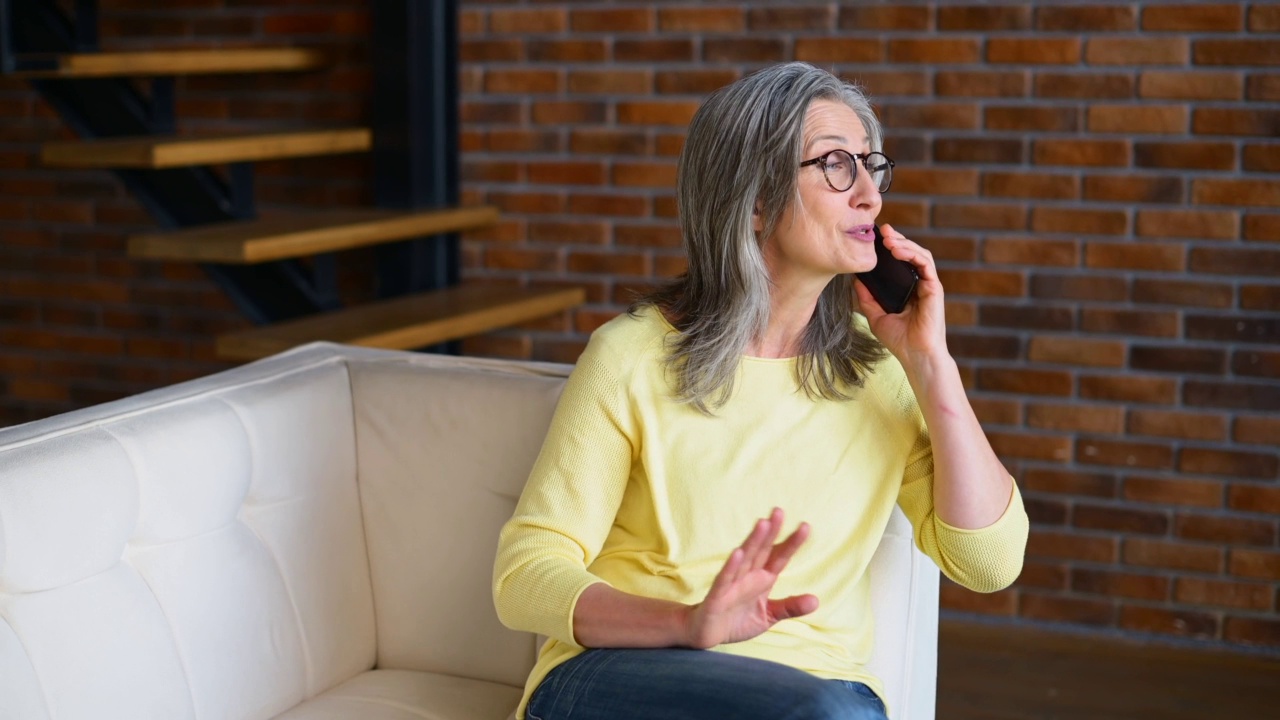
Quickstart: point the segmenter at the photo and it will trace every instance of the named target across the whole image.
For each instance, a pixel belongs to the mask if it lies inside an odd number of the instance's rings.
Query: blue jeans
[[[885,705],[864,683],[823,679],[782,664],[716,652],[684,649],[596,649],[587,651],[552,670],[534,692],[526,711],[526,720],[626,720],[631,718],[666,720],[886,720]]]

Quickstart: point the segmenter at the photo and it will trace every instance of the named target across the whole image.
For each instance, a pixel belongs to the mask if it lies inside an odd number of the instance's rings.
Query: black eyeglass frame
[[[895,166],[895,162],[882,152],[874,151],[865,154],[854,153],[841,149],[835,149],[809,160],[801,162],[799,167],[805,167],[823,162],[822,169],[825,181],[832,190],[838,192],[846,192],[856,184],[857,174],[855,166],[851,175],[851,180],[848,187],[841,189],[836,187],[831,181],[826,170],[826,159],[831,155],[837,152],[841,152],[858,161],[856,165],[861,165],[870,177],[872,170],[867,165],[867,161],[874,155],[878,155],[884,159],[889,167],[890,175],[889,185],[882,190],[877,188],[881,194],[887,192],[892,183],[892,170]]]

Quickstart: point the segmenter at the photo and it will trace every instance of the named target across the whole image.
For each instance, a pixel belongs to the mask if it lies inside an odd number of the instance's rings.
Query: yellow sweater
[[[933,461],[928,432],[901,365],[892,357],[882,360],[850,401],[813,400],[796,386],[794,359],[742,358],[731,399],[710,418],[675,400],[663,365],[664,339],[675,330],[652,307],[633,317],[622,314],[596,331],[567,382],[542,449],[515,512],[502,531],[494,572],[494,599],[499,616],[506,626],[547,636],[519,707],[520,718],[533,691],[549,671],[583,651],[573,638],[573,606],[584,588],[601,581],[627,593],[690,604],[700,602],[731,551],[741,543],[755,522],[777,506],[787,513],[783,538],[803,520],[811,525],[811,536],[784,571],[771,597],[815,593],[821,605],[812,615],[784,621],[752,640],[720,646],[715,650],[780,662],[820,676],[864,682],[883,697],[883,684],[865,670],[873,640],[867,568],[896,502],[912,523],[917,544],[953,581],[985,593],[1008,586],[1020,572],[1029,524],[1016,485],[1006,513],[992,525],[979,531],[951,528],[935,516],[932,501]]]

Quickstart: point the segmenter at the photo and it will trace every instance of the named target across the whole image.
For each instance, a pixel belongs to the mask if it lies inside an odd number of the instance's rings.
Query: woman
[[[678,189],[689,271],[595,332],[571,376],[517,510],[502,532],[494,576],[495,604],[505,625],[549,636],[527,684],[520,712],[535,720],[624,718],[884,718],[881,683],[866,671],[872,638],[866,568],[896,502],[912,522],[918,545],[955,581],[981,592],[1007,587],[1020,571],[1028,524],[1016,487],[983,435],[946,346],[942,288],[930,253],[885,224],[885,244],[897,258],[913,263],[920,277],[916,295],[902,313],[889,316],[851,275],[876,266],[871,229],[892,173],[872,107],[857,89],[810,65],[792,63],[765,69],[713,94],[694,116],[680,161]]]

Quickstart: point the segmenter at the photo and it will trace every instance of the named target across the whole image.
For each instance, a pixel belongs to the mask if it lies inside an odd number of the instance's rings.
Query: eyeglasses
[[[894,161],[882,153],[874,152],[863,154],[853,154],[840,149],[831,151],[820,156],[800,163],[800,168],[819,163],[827,183],[834,191],[845,192],[853,186],[856,176],[855,159],[863,167],[880,193],[885,193],[891,185]]]

